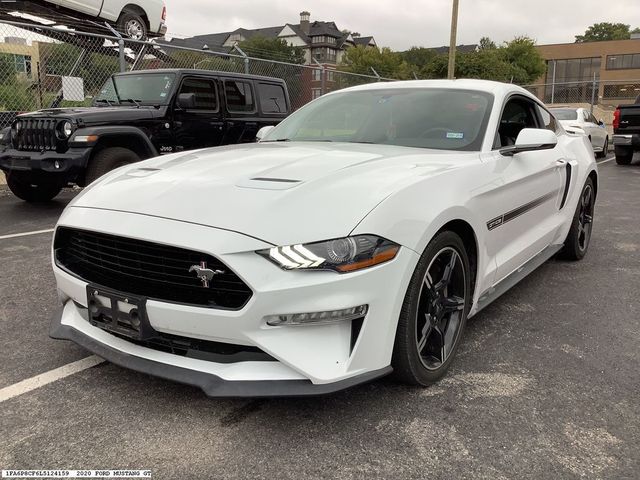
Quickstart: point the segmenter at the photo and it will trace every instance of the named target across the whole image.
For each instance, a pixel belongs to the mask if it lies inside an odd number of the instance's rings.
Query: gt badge
[[[225,273],[225,271],[219,270],[214,270],[207,268],[207,264],[206,261],[201,261],[199,265],[193,265],[189,268],[189,272],[196,272],[197,277],[201,280],[203,287],[207,288],[210,286],[210,282],[213,278],[216,275]]]

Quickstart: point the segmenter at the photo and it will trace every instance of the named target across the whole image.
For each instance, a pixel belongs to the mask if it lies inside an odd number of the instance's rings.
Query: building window
[[[325,36],[316,36],[312,37],[312,43],[324,43],[325,41]]]
[[[329,82],[333,82],[335,79],[335,72],[332,70],[327,70],[327,79]]]
[[[327,43],[332,44],[336,44],[336,38],[330,36],[328,37],[327,38]]]
[[[594,75],[599,76],[601,65],[601,57],[592,57],[590,58],[562,59],[556,60],[551,60],[547,61],[547,69],[546,84],[556,83],[583,82],[593,80]]]
[[[15,71],[18,73],[23,73],[27,75],[27,76],[31,76],[32,69],[31,62],[31,56],[14,54],[13,57],[14,57]]]
[[[607,56],[606,69],[608,70],[631,69],[640,69],[640,53],[635,54],[609,55]]]
[[[322,94],[321,89],[319,88],[312,88],[311,90],[312,100],[319,98]]]
[[[316,60],[320,62],[331,63],[336,63],[337,53],[336,49],[327,47],[322,47],[318,48],[313,48],[313,56]]]
[[[604,85],[603,92],[603,97],[606,99],[634,99],[640,95],[640,84],[622,84]]]
[[[322,70],[320,69],[313,69],[312,74],[312,80],[315,81],[321,81],[322,79]]]

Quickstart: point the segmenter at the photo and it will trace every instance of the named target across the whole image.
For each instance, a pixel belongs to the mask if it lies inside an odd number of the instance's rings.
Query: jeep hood
[[[479,160],[478,153],[448,152],[393,146],[338,143],[296,142],[238,145],[187,152],[152,159],[115,170],[90,186],[72,202],[71,206],[113,210],[180,220],[244,233],[273,244],[286,244],[316,241],[348,235],[366,215],[393,192],[408,185]]]
[[[165,115],[166,106],[158,108],[141,105],[140,108],[126,105],[128,106],[98,107],[80,107],[43,109],[18,116],[21,118],[49,118],[74,119],[83,124],[110,123],[122,121],[126,122],[156,118],[161,117]]]

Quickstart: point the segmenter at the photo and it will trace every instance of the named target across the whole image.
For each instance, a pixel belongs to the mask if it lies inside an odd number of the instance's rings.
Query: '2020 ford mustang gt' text
[[[589,245],[597,187],[597,170],[587,137],[567,134],[545,107],[527,91],[516,86],[484,81],[457,80],[384,83],[355,87],[328,94],[298,110],[254,144],[178,153],[122,167],[90,185],[66,208],[56,228],[53,246],[53,266],[63,310],[52,320],[52,337],[72,340],[116,364],[200,387],[211,396],[305,395],[332,392],[393,372],[403,381],[423,386],[435,382],[446,372],[459,345],[467,320],[557,252],[574,261],[583,258]]]

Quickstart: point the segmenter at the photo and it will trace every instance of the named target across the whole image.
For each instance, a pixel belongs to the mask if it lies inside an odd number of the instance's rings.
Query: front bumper
[[[52,337],[72,340],[106,359],[126,367],[201,387],[207,394],[215,396],[262,396],[323,394],[346,388],[389,373],[396,327],[407,286],[419,256],[410,249],[402,248],[394,260],[370,269],[343,275],[333,272],[283,271],[254,252],[270,245],[238,233],[165,219],[127,213],[71,207],[64,212],[58,225],[80,228],[164,243],[215,255],[247,283],[255,294],[241,310],[231,311],[177,304],[149,299],[146,308],[152,329],[164,334],[259,348],[275,361],[220,363],[166,353],[130,342],[91,325],[86,318],[86,282],[55,266],[54,270],[64,310],[52,329]],[[263,318],[268,315],[336,310],[368,304],[370,308],[354,341],[351,321],[327,325],[287,326],[269,327]]]
[[[85,169],[91,152],[91,148],[69,148],[67,152],[61,153],[50,151],[39,152],[31,151],[23,151],[10,148],[0,151],[0,169],[7,171],[17,171],[29,173],[35,176],[45,176],[56,175],[67,179],[71,181],[80,173]]]
[[[391,367],[369,372],[334,383],[315,385],[308,380],[303,379],[295,380],[274,380],[234,381],[226,380],[217,375],[164,362],[152,360],[112,347],[81,331],[62,323],[64,309],[59,309],[51,319],[50,334],[51,338],[62,340],[70,340],[91,352],[119,366],[165,379],[201,388],[206,395],[213,397],[245,397],[308,396],[328,394],[349,388],[375,379],[391,373]]]

